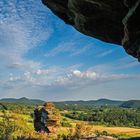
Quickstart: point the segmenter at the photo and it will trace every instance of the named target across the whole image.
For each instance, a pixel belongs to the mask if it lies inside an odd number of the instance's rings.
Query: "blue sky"
[[[54,15],[52,13],[49,9],[42,4],[40,0],[28,0],[24,1],[18,0],[1,0],[0,3],[0,72],[0,98],[10,97],[14,97],[18,98],[23,96],[31,98],[37,98],[47,100],[84,100],[104,98],[125,100],[132,99],[140,99],[140,93],[139,95],[140,87],[139,85],[140,81],[140,65],[135,58],[127,55],[121,46],[106,43],[84,35],[75,30],[74,28],[66,24]]]

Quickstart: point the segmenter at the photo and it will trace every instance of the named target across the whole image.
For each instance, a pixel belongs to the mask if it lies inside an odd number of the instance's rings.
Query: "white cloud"
[[[116,62],[117,68],[118,69],[129,69],[130,68],[139,67],[140,64],[139,63],[136,59],[135,61],[135,58],[130,57],[132,56],[128,56],[120,59]]]
[[[95,57],[104,57],[109,55],[113,53],[115,50],[110,49],[110,50],[99,52],[97,56]]]
[[[86,77],[90,78],[93,79],[91,78],[96,78],[97,75],[96,72],[92,71],[94,72],[88,72],[86,73]]]
[[[43,9],[41,2],[32,0],[28,1],[21,1],[11,0],[6,2],[1,0],[0,5],[0,9],[2,9],[0,13],[0,32],[0,59],[4,61],[0,61],[0,69],[4,70],[5,73],[7,70],[7,73],[13,69],[15,69],[15,72],[20,71],[29,71],[27,70],[33,71],[43,66],[38,62],[31,60],[25,58],[26,53],[28,53],[32,48],[37,47],[43,40],[47,41],[53,31],[50,25],[46,24],[46,20],[48,23],[48,13],[46,12],[46,8]],[[42,9],[40,9],[40,6],[42,6]],[[46,28],[43,27],[45,26]]]
[[[49,51],[44,55],[47,57],[51,57],[61,54],[65,53],[69,53],[69,56],[76,56],[80,55],[84,53],[86,53],[86,51],[90,50],[92,46],[91,44],[86,46],[81,47],[79,46],[79,42],[77,41],[78,42],[69,40],[67,42],[63,42],[65,41],[59,43],[56,47]]]
[[[48,23],[49,22],[48,17],[49,16],[47,12],[45,6],[44,8],[41,2],[42,1],[36,1],[32,0],[28,1],[20,1],[12,0],[8,1],[0,1],[0,60],[1,58],[0,65],[0,85],[1,97],[4,93],[7,97],[10,93],[14,94],[15,91],[18,95],[23,89],[23,93],[25,91],[24,87],[30,87],[30,88],[35,85],[35,81],[38,79],[34,76],[37,71],[43,67],[43,66],[44,65],[39,62],[32,60],[27,59],[25,56],[30,50],[34,48],[39,46],[39,44],[43,41],[47,41],[53,31],[51,25],[46,23]],[[42,5],[42,9],[40,8]]]
[[[97,75],[97,73],[93,71],[87,71],[82,73],[82,72],[78,70],[74,70],[73,73],[74,76],[81,78],[85,78],[96,79]]]
[[[77,77],[82,77],[82,75],[81,71],[77,70],[75,70],[73,71],[73,75],[75,75]]]
[[[54,48],[44,55],[47,57],[50,57],[55,56],[61,53],[72,52],[75,50],[75,44],[72,42],[60,42],[62,43],[58,44],[58,46]]]
[[[53,93],[63,93],[67,94],[67,91],[71,93],[77,91],[75,90],[79,90],[84,89],[89,87],[106,83],[126,79],[136,79],[140,80],[140,75],[119,74],[117,74],[108,72],[94,70],[93,68],[90,68],[84,71],[80,70],[77,66],[72,66],[67,68],[59,67],[53,67],[42,69],[44,68],[39,68],[33,71],[33,70],[28,71],[20,73],[10,73],[8,77],[3,80],[0,81],[0,89],[3,89],[3,94],[4,92],[7,96],[10,94],[14,94],[14,96],[16,91],[17,95],[19,92],[25,94],[23,92],[29,93],[33,91],[35,92],[31,95],[33,96],[39,92],[38,94],[42,93],[40,94],[50,93],[50,97],[52,92]]]
[[[13,81],[15,85],[15,88],[19,83],[20,80],[20,86],[31,85],[31,87],[36,86],[43,86],[47,88],[53,87],[51,88],[60,87],[61,87],[69,89],[76,88],[82,88],[86,87],[90,85],[94,85],[104,83],[102,82],[107,82],[115,80],[126,79],[132,78],[136,79],[140,79],[140,76],[136,75],[120,74],[99,73],[94,71],[88,70],[82,72],[79,70],[72,70],[68,68],[65,69],[65,68],[56,67],[54,70],[54,68],[50,68],[43,70],[38,69],[37,71],[33,72],[28,71],[19,75],[19,76],[12,74],[4,83],[4,84],[13,85]],[[16,82],[17,80],[17,84]]]
[[[80,48],[80,47],[76,49],[72,52],[71,56],[75,56],[80,55],[85,53],[92,48],[92,45],[91,44],[86,46]]]

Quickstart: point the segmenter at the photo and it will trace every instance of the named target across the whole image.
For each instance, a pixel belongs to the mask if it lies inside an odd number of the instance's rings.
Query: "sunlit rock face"
[[[121,45],[123,45],[127,53],[139,59],[140,62],[140,0],[42,0],[45,5],[51,9],[53,13],[65,21],[65,23],[69,24],[73,26],[79,31],[85,34],[101,40],[107,42],[116,44]]]

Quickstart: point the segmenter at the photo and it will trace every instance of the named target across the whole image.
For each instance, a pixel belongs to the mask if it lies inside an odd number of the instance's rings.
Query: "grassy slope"
[[[90,125],[87,123],[80,121],[74,120],[67,118],[66,118],[69,123],[73,125],[72,126],[73,130],[77,122],[78,123],[83,123],[87,126],[91,127],[91,130],[94,132],[98,130],[99,131],[106,131],[110,134],[116,134],[120,136],[121,138],[125,138],[140,137],[140,129],[135,128],[121,127],[109,127],[101,125]],[[29,115],[25,115],[17,114],[16,115],[15,113],[11,115],[17,116],[25,120],[27,123],[31,131],[32,130],[33,132],[33,125],[32,121],[33,122],[31,117]],[[59,133],[63,134],[62,133],[66,134],[69,128],[70,127],[62,127],[61,126],[60,131]],[[2,114],[0,111],[0,122],[2,119]]]

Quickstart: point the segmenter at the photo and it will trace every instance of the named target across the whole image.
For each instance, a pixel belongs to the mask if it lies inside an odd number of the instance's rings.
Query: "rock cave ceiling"
[[[84,34],[101,40],[110,43],[117,44],[123,46],[123,47],[128,54],[136,58],[140,61],[140,0],[42,0],[43,4],[44,4],[56,15],[60,18],[67,24],[72,25],[75,29]]]

